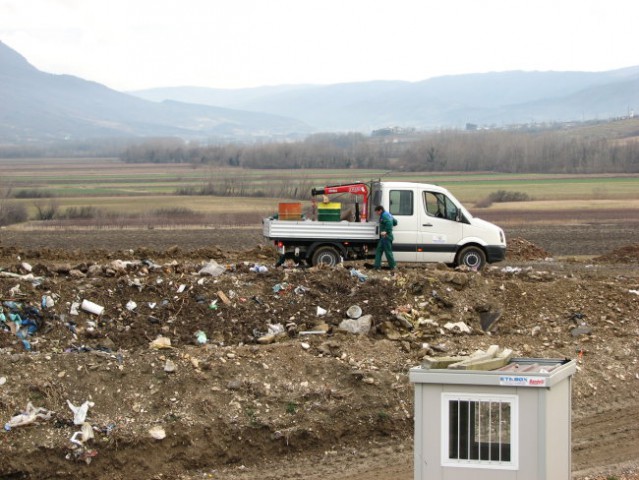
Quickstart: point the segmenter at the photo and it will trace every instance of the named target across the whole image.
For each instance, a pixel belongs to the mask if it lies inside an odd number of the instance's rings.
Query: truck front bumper
[[[506,251],[506,246],[486,246],[487,262],[489,263],[493,263],[501,261],[505,259]]]

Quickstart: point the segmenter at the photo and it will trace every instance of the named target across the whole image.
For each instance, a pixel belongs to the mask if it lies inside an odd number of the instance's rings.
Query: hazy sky
[[[284,84],[326,84],[373,80],[398,80],[417,81],[440,75],[509,70],[565,70],[599,71],[639,65],[639,0],[233,0],[0,0],[0,40],[26,57],[37,68],[46,72],[72,74],[122,91],[163,86],[196,86],[235,88]]]

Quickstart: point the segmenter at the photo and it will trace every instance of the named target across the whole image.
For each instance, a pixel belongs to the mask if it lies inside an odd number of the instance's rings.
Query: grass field
[[[0,191],[4,200],[24,205],[31,219],[47,204],[54,204],[58,211],[74,208],[92,207],[108,215],[142,215],[158,211],[186,211],[203,215],[238,214],[252,214],[251,218],[258,218],[276,211],[278,203],[297,195],[308,195],[313,187],[379,179],[433,183],[446,187],[472,211],[475,203],[498,191],[522,192],[528,195],[531,201],[494,204],[485,210],[585,210],[626,209],[636,212],[639,205],[639,175],[563,175],[470,173],[439,173],[387,172],[379,170],[262,170],[196,168],[189,164],[125,164],[116,159],[59,158],[55,159],[0,159]],[[191,189],[196,191],[208,184],[215,184],[219,190],[236,192],[232,195],[177,195],[178,190]]]

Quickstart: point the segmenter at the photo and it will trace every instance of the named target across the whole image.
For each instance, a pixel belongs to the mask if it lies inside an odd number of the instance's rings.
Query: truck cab
[[[472,269],[481,269],[485,264],[503,260],[506,252],[506,239],[502,229],[493,224],[472,216],[458,200],[446,189],[435,185],[405,182],[372,182],[371,187],[371,208],[377,205],[381,205],[394,216],[398,224],[393,229],[394,238],[393,251],[395,259],[400,262],[437,262],[456,265],[464,265]],[[377,221],[374,211],[370,221]]]

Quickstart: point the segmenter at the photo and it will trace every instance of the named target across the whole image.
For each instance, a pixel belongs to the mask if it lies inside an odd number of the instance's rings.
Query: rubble
[[[0,441],[0,475],[46,477],[46,465],[56,464],[62,479],[88,475],[99,480],[125,474],[129,478],[184,477],[193,464],[213,470],[245,464],[249,470],[263,459],[319,453],[338,447],[375,449],[375,442],[410,443],[412,427],[412,393],[406,371],[428,358],[446,356],[463,361],[497,343],[516,356],[579,358],[579,371],[574,380],[575,439],[588,432],[585,444],[592,452],[614,438],[615,430],[592,430],[590,420],[603,413],[635,419],[639,305],[639,279],[635,270],[610,273],[577,264],[557,264],[542,270],[533,265],[493,265],[481,272],[457,271],[438,265],[400,265],[397,274],[369,271],[362,280],[362,264],[325,268],[268,268],[262,273],[250,270],[257,265],[269,265],[269,250],[259,248],[244,253],[207,249],[203,255],[156,252],[105,252],[75,260],[64,255],[21,256],[32,265],[40,280],[0,276],[0,290],[4,319],[0,318],[0,415],[4,425],[31,400],[43,409],[39,413],[60,412],[25,429],[13,428]],[[95,439],[76,425],[66,399],[95,403],[84,421],[91,426]],[[36,328],[20,339],[18,325],[8,314],[31,312]],[[19,275],[15,254],[0,256],[0,269]],[[212,258],[225,270],[217,275],[200,273]],[[577,466],[587,466],[595,460],[578,449],[574,457]],[[80,307],[85,299],[103,308],[98,315]],[[122,466],[121,456],[144,459]],[[576,327],[592,329],[574,336]],[[29,332],[21,314],[20,330]],[[29,462],[37,454],[43,462]]]

